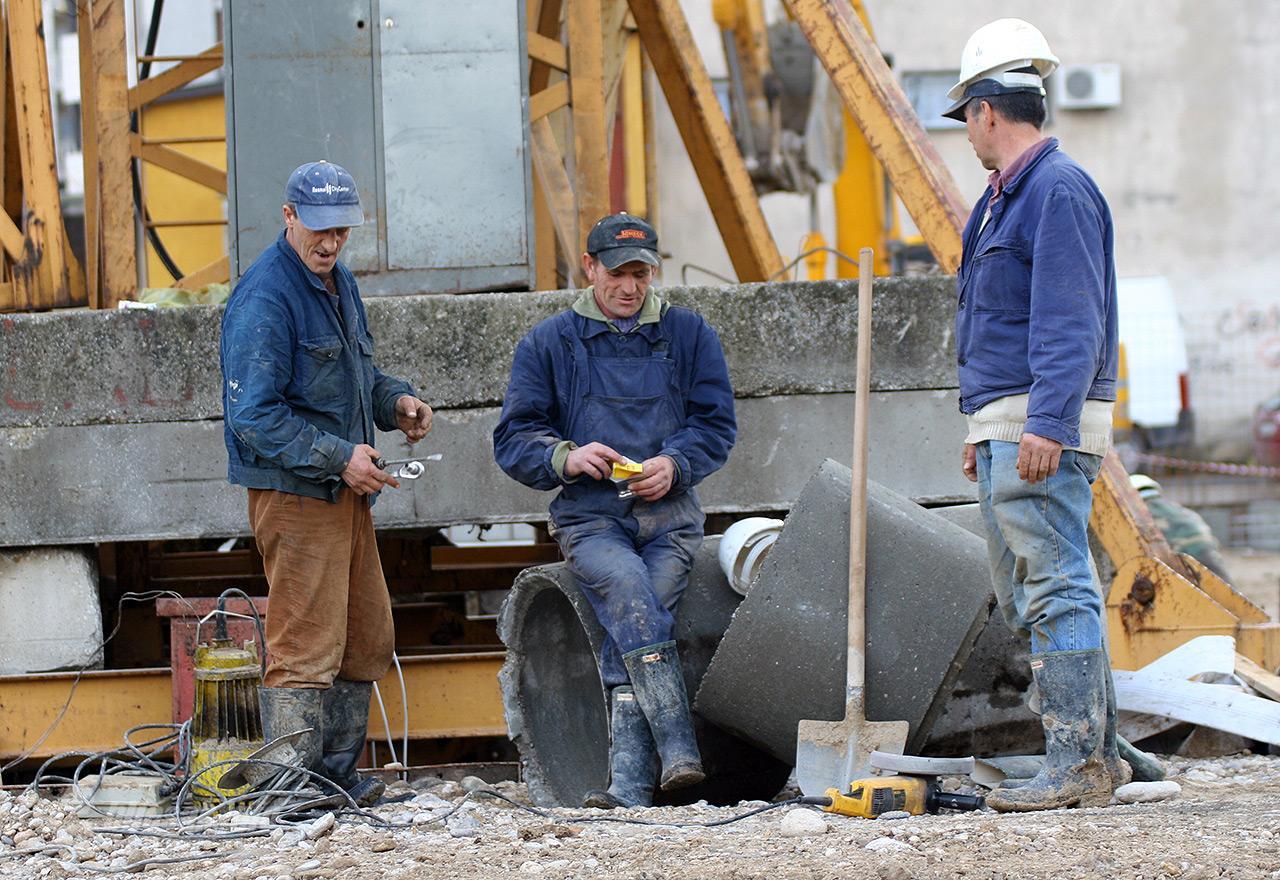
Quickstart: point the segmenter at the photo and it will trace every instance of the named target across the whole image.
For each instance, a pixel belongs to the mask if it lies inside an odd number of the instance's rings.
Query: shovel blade
[[[803,720],[799,722],[796,761],[796,778],[805,796],[822,796],[830,787],[845,791],[852,780],[872,774],[870,756],[873,751],[903,754],[910,725],[905,721],[865,721],[861,700],[846,705],[846,718],[840,721]]]

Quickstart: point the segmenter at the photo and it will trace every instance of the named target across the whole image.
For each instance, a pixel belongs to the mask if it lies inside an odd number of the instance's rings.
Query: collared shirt
[[[595,299],[594,288],[589,286],[580,294],[571,307],[574,312],[589,319],[605,323],[612,332],[625,334],[630,332],[640,325],[658,322],[661,318],[663,305],[662,301],[652,289],[648,293],[639,311],[630,318],[620,318],[610,319],[605,316]]]
[[[1054,138],[1046,137],[1025,150],[1004,169],[998,169],[989,174],[988,183],[992,190],[992,194],[988,201],[988,208],[996,202],[1002,195],[1005,186],[1038,157],[1040,153],[1054,143]]]

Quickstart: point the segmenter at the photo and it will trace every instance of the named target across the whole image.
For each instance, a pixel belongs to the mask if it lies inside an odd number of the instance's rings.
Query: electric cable
[[[653,820],[608,815],[600,816],[559,816],[521,803],[490,788],[476,789],[475,794],[491,797],[505,802],[519,809],[552,821],[565,821],[577,823],[609,823],[651,826],[713,828],[731,824],[762,813],[793,805],[827,806],[831,804],[831,798],[802,796],[762,806],[728,818],[707,822],[681,822]]]
[[[259,637],[258,641],[261,672],[261,678],[265,681],[267,667],[265,629],[260,615],[252,598],[242,589],[235,587],[226,588],[220,595],[218,599],[223,599],[229,595],[236,594],[246,602],[250,610]]]

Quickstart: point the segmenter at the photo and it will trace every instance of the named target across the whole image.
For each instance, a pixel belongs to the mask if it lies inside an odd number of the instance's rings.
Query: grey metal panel
[[[248,533],[244,491],[225,482],[226,458],[221,420],[0,429],[0,546],[16,546],[237,535]],[[776,510],[788,508],[820,462],[828,457],[848,461],[852,394],[818,394],[738,399],[739,440],[727,465],[698,488],[708,512]],[[423,452],[443,452],[444,460],[408,489],[384,493],[373,510],[379,528],[544,520],[552,493],[529,490],[504,475],[493,462],[491,435],[500,413],[497,407],[438,411],[432,435],[419,446]],[[872,394],[869,473],[879,482],[917,500],[973,500],[973,485],[960,476],[956,452],[965,428],[956,411],[956,392],[913,391]],[[378,450],[392,459],[409,454],[401,434],[378,436]]]
[[[522,54],[518,7],[512,0],[475,0],[461,5],[451,0],[381,0],[381,99],[385,177],[388,270],[526,265],[529,259],[525,143],[522,106]]]
[[[375,151],[372,32],[375,24],[370,0],[309,0],[304,14],[298,4],[276,0],[228,0],[226,28],[230,36],[230,67],[235,73],[228,86],[234,140],[229,140],[234,176],[232,194],[235,207],[238,264],[232,267],[237,278],[280,232],[284,185],[290,172],[301,163],[323,158],[341,164],[351,172],[359,186],[367,223],[352,233],[342,258],[355,271],[375,271],[379,265],[377,246],[378,203]]]

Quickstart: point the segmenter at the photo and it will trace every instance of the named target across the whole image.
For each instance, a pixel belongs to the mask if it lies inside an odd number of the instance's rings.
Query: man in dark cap
[[[355,278],[337,258],[352,229],[365,221],[355,182],[343,167],[322,161],[302,165],[289,176],[283,208],[284,230],[243,275],[229,300],[222,323],[221,358],[229,482],[247,487],[249,519],[268,579],[270,606],[265,633],[270,660],[260,694],[264,731],[268,739],[303,729],[312,731],[295,745],[306,767],[329,778],[362,804],[374,803],[386,786],[375,778],[360,779],[354,767],[364,748],[372,683],[384,676],[392,660],[394,637],[390,601],[376,543],[370,508],[381,488],[399,483],[376,465],[375,429],[401,430],[412,444],[430,431],[432,412],[409,383],[385,375],[373,364],[373,345]]]
[[[602,680],[611,693],[611,777],[608,789],[588,793],[586,805],[604,808],[650,805],[656,781],[665,791],[692,785],[704,778],[673,633],[674,612],[702,538],[704,517],[694,487],[725,463],[736,436],[733,396],[719,337],[696,312],[667,304],[650,288],[660,262],[656,232],[641,218],[616,213],[599,221],[590,232],[581,265],[591,284],[567,310],[538,324],[517,346],[500,422],[494,433],[495,459],[507,474],[533,489],[561,489],[551,504],[551,527],[567,563],[607,633],[599,658]],[[630,482],[615,481],[615,466],[639,463],[641,470]]]

